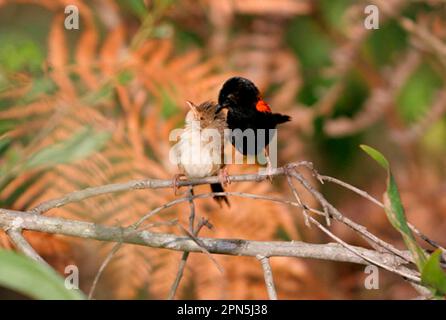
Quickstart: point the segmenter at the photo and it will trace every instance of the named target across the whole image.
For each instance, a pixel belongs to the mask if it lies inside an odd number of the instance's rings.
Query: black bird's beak
[[[216,109],[216,113],[218,113],[222,110],[226,108],[228,108],[228,106],[226,105],[222,105],[218,104]]]

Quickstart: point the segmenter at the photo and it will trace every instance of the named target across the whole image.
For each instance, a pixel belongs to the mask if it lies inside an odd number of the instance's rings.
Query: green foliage
[[[400,232],[407,247],[411,253],[419,270],[422,270],[426,262],[426,255],[422,249],[417,243],[407,223],[404,210],[399,193],[396,182],[389,168],[388,173],[387,191],[384,195],[384,208],[388,218],[394,228]]]
[[[143,0],[118,0],[117,3],[125,9],[139,17],[142,18],[146,15],[147,11]]]
[[[380,152],[373,148],[366,145],[360,145],[360,148],[364,151],[377,162],[381,165],[384,169],[389,170],[389,163],[388,161]]]
[[[40,69],[43,58],[43,54],[37,43],[31,39],[21,34],[10,34],[6,35],[0,36],[0,43],[3,43],[0,47],[0,55],[1,67],[10,72],[21,71],[23,72],[24,70],[34,72]]]
[[[102,148],[111,135],[107,132],[95,132],[90,128],[83,128],[71,137],[66,140],[39,151],[32,155],[29,160],[25,162],[24,169],[30,169],[40,167],[47,167],[83,159],[95,151]]]
[[[313,20],[305,17],[299,17],[292,21],[288,29],[287,36],[287,42],[293,50],[301,63],[305,84],[300,94],[300,100],[306,104],[311,105],[317,101],[319,96],[320,90],[329,86],[333,81],[324,77],[322,73],[322,69],[330,65],[330,53],[334,45],[323,29]]]
[[[111,83],[105,83],[105,84],[101,86],[101,87],[94,91],[92,91],[85,95],[83,99],[87,104],[91,104],[95,105],[108,100],[112,97],[114,92],[113,87]],[[125,76],[124,75],[124,79],[119,79],[119,81],[126,80]]]
[[[26,104],[36,100],[40,96],[43,94],[50,94],[56,91],[56,87],[55,83],[49,78],[47,77],[43,77],[41,78],[37,78],[33,80],[31,89],[22,97],[19,99],[19,103],[22,104]]]
[[[309,71],[309,69],[319,68],[330,64],[330,51],[332,48],[332,44],[325,32],[313,21],[311,19],[302,17],[293,21],[290,26],[288,32],[288,42],[291,47],[296,53],[302,63],[303,67]]]
[[[407,45],[407,34],[396,21],[392,20],[385,23],[380,22],[380,28],[370,33],[370,36],[365,43],[363,49],[366,56],[372,63],[378,66],[389,64],[396,61],[406,47]]]
[[[319,3],[321,7],[321,15],[323,16],[330,28],[335,28],[340,30],[344,30],[346,26],[345,23],[345,19],[342,19],[348,8],[354,1],[350,0],[337,1],[329,0],[320,0]]]
[[[428,258],[426,254],[423,250],[417,243],[408,225],[396,182],[391,172],[388,160],[377,150],[371,147],[364,145],[359,146],[371,157],[386,169],[388,176],[387,185],[387,189],[384,195],[384,208],[388,218],[394,228],[400,232],[407,247],[411,253],[419,270],[422,274],[422,283],[428,286],[432,289],[432,293],[436,296],[446,294],[446,275],[440,266],[440,259],[441,251],[437,251]]]
[[[345,82],[345,89],[343,94],[339,98],[335,105],[333,112],[333,117],[344,116],[351,117],[355,115],[361,108],[361,107],[367,98],[369,91],[367,85],[362,77],[359,72],[350,72],[346,77]],[[354,147],[356,153],[357,151],[357,144]]]
[[[165,89],[162,89],[162,116],[166,119],[170,118],[172,116],[178,112],[179,112],[179,109],[175,102],[169,94]]]
[[[426,255],[422,249],[417,243],[407,223],[404,210],[396,182],[392,174],[388,160],[377,150],[371,147],[364,145],[359,146],[371,157],[383,167],[387,172],[387,188],[383,197],[384,209],[390,222],[395,229],[400,232],[407,247],[410,251],[414,259],[419,270],[422,270],[426,262]]]
[[[432,102],[435,95],[441,86],[441,80],[439,77],[428,65],[424,64],[417,69],[417,70],[410,78],[403,87],[397,100],[398,110],[405,122],[410,123],[415,121],[425,114]]]
[[[21,149],[12,147],[8,148],[4,155],[4,160],[0,167],[0,186],[9,178],[27,170],[34,169],[42,169],[83,159],[87,157],[94,152],[102,148],[110,137],[110,132],[97,132],[88,127],[80,130],[67,139],[48,147],[39,150],[28,157],[23,156]],[[2,138],[0,144],[5,145],[9,143],[9,138]]]
[[[444,141],[446,140],[446,119],[442,119],[444,120],[439,121],[431,126],[427,131],[422,139],[424,146],[429,153],[433,155],[438,155],[442,159],[443,159],[446,151],[444,147],[445,145]]]
[[[435,297],[441,297],[446,295],[446,276],[445,272],[441,269],[440,265],[441,253],[443,252],[439,249],[432,253],[430,257],[426,263],[422,271],[422,283],[432,288],[433,289],[433,293]]]
[[[0,250],[0,285],[7,288],[17,291],[32,298],[39,299],[75,300],[84,299],[84,295],[78,290],[69,290],[65,288],[63,279],[53,270],[25,256],[10,251]]]
[[[118,82],[122,85],[126,85],[133,80],[134,76],[130,71],[127,70],[123,70],[125,71],[120,72],[117,77]]]

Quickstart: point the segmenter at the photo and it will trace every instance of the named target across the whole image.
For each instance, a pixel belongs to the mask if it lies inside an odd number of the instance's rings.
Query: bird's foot
[[[230,178],[230,176],[228,172],[226,167],[219,169],[218,175],[220,182],[225,187],[231,183]]]
[[[173,187],[174,195],[176,196],[178,195],[179,183],[182,177],[186,176],[183,174],[175,174],[173,178]]]
[[[267,178],[270,182],[271,183],[273,182],[274,172],[275,174],[275,169],[271,166],[268,164],[264,172],[264,173],[267,177]]]
[[[267,168],[266,166],[265,172],[267,177],[271,184],[273,181],[273,179],[275,168],[273,168],[273,167],[269,153],[269,148],[268,145],[265,149],[265,155],[267,162]]]

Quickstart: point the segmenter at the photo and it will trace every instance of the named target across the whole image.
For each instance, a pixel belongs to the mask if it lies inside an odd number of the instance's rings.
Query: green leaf
[[[360,145],[360,148],[364,151],[371,157],[376,161],[384,168],[387,170],[390,168],[389,163],[385,157],[377,150],[369,146],[365,145]]]
[[[63,279],[53,270],[27,257],[11,251],[0,250],[0,285],[7,288],[17,291],[32,298],[39,299],[75,300],[85,299],[80,290],[69,290],[65,288]]]
[[[409,249],[420,272],[424,268],[427,258],[425,253],[417,243],[407,223],[404,208],[402,204],[400,196],[396,182],[391,172],[388,160],[377,150],[366,145],[359,146],[370,156],[382,166],[387,172],[387,189],[383,196],[384,208],[389,221],[396,230],[400,232],[407,248]]]
[[[52,146],[43,149],[35,153],[26,163],[24,167],[27,169],[39,167],[47,167],[79,160],[87,157],[92,153],[102,148],[110,137],[110,132],[96,132],[90,128],[83,128],[71,137],[64,141],[57,143]]]
[[[393,176],[389,171],[388,181],[386,193],[384,195],[384,208],[388,218],[394,228],[400,232],[407,247],[410,251],[420,272],[423,268],[426,262],[426,255],[422,249],[417,243],[407,223],[404,209],[396,183]]]
[[[432,253],[430,257],[426,263],[422,271],[422,284],[431,287],[434,291],[435,296],[446,296],[446,273],[442,269],[440,265],[440,260],[442,251],[439,249]]]

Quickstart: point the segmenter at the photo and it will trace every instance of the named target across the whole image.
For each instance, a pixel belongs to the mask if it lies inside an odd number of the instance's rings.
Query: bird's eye
[[[200,117],[200,120],[203,121],[205,119],[202,117]]]

